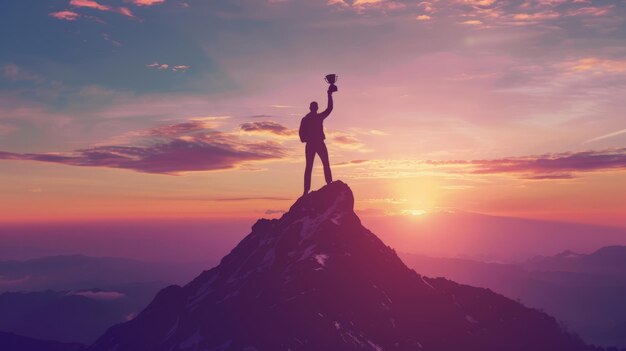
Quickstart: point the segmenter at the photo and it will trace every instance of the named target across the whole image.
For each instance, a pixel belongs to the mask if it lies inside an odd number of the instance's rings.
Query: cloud
[[[599,136],[585,141],[584,140],[583,144],[589,143],[610,138],[621,135],[626,134],[626,129],[622,129],[617,131]]]
[[[386,160],[356,160],[334,164],[341,167],[359,166],[344,170],[345,174],[353,178],[366,179],[384,179],[407,178],[428,175],[444,178],[453,178],[488,175],[514,177],[523,180],[552,180],[573,179],[590,172],[617,172],[626,170],[626,148],[593,151],[569,152],[520,157],[508,157],[496,159],[470,160],[415,160],[410,159],[400,160],[396,159]],[[487,181],[483,179],[479,181]]]
[[[160,63],[155,61],[153,63],[146,65],[146,67],[159,70],[170,70],[174,72],[185,72],[189,69],[192,68],[188,65],[172,65],[165,63]]]
[[[66,10],[62,11],[61,11],[50,13],[48,14],[52,17],[61,20],[74,21],[81,16],[77,13],[72,11]]]
[[[0,152],[0,159],[7,160],[37,161],[87,167],[101,167],[127,169],[145,173],[176,175],[183,172],[223,170],[237,168],[249,162],[275,160],[285,157],[285,150],[281,145],[273,141],[247,142],[240,139],[238,135],[208,130],[202,121],[192,121],[173,125],[159,127],[134,133],[130,136],[131,142],[117,145],[98,145],[68,153],[24,153]]]
[[[151,68],[153,68],[161,70],[166,70],[170,67],[169,66],[168,64],[161,64],[157,62],[154,62],[154,63],[146,65],[146,67]]]
[[[128,17],[134,18],[132,11],[126,7],[113,7],[101,4],[96,1],[92,0],[70,0],[70,6],[81,8],[88,8],[97,10],[101,11],[105,11],[118,13]]]
[[[476,26],[484,24],[483,23],[483,22],[479,20],[468,20],[461,22],[461,24],[470,25],[476,25]]]
[[[365,145],[357,138],[352,135],[340,132],[333,132],[332,137],[333,145],[336,145],[342,148],[347,149],[363,151],[371,151],[368,149],[364,149]]]
[[[555,173],[553,174],[544,174],[525,176],[524,179],[535,180],[549,180],[568,179],[572,179],[575,177],[571,174],[567,173]]]
[[[327,4],[332,6],[333,5],[344,7],[349,7],[350,5],[346,2],[343,0],[327,0]]]
[[[354,6],[373,5],[382,3],[385,0],[356,0],[353,2],[353,6]]]
[[[168,125],[160,126],[147,130],[144,134],[148,136],[175,137],[187,134],[193,132],[204,131],[209,129],[213,125],[208,121],[199,119]]]
[[[592,6],[569,10],[566,14],[568,16],[603,16],[609,14],[613,8],[612,4],[608,6],[596,7]]]
[[[258,200],[269,201],[283,201],[292,200],[291,198],[283,197],[263,196],[259,196],[261,197],[238,197],[220,198],[214,199],[214,201],[227,202],[231,202],[252,201]]]
[[[358,160],[354,160],[343,162],[336,163],[332,166],[346,166],[364,164],[366,163],[370,160],[360,159]]]
[[[91,0],[71,0],[69,5],[76,7],[82,7],[91,8],[103,11],[110,11],[111,7],[99,4],[98,2]]]
[[[93,300],[106,300],[104,301],[116,300],[125,297],[125,294],[119,292],[113,291],[74,291],[67,294],[67,295],[72,296],[83,296]]]
[[[8,63],[1,67],[0,68],[0,76],[11,81],[39,81],[42,79],[37,75],[29,72],[23,69],[19,66],[12,63]]]
[[[164,0],[131,0],[131,1],[134,5],[141,6],[150,6],[164,3],[166,1]]]
[[[110,42],[112,45],[117,46],[121,46],[122,44],[120,42],[113,39],[112,39],[108,33],[102,33],[102,37],[104,41]]]
[[[485,174],[521,174],[524,179],[561,179],[573,177],[572,173],[626,169],[626,148],[596,151],[572,152],[513,158],[507,158],[488,160],[454,161],[423,161],[427,164],[434,165],[457,165],[466,166],[468,170],[461,170],[462,173]]]
[[[31,279],[31,276],[26,276],[17,278],[5,277],[4,277],[0,275],[0,287],[2,288],[6,288],[8,287],[12,288],[23,284]]]
[[[340,144],[349,145],[356,145],[354,144],[362,145],[358,139],[352,136],[348,135],[338,135],[334,137],[333,136],[333,141],[336,142]]]
[[[191,67],[187,65],[177,65],[172,68],[172,71],[180,71],[184,72],[186,71]]]
[[[565,70],[569,72],[585,72],[607,74],[622,73],[626,73],[626,60],[616,60],[593,57],[586,57],[575,60],[566,62],[561,66],[564,66]]]
[[[248,133],[271,134],[281,136],[290,136],[295,135],[298,131],[287,128],[279,123],[271,121],[260,121],[258,122],[247,122],[240,125],[240,130]]]
[[[115,8],[115,12],[117,12],[125,16],[133,18],[135,17],[131,10],[126,7],[120,7],[116,9]]]

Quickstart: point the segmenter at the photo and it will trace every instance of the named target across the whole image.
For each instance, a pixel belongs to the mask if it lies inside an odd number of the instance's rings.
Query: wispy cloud
[[[525,178],[534,179],[571,178],[574,173],[595,171],[618,170],[626,169],[626,148],[596,151],[572,152],[523,157],[507,158],[488,160],[454,161],[424,161],[431,165],[460,165],[469,167],[466,172],[476,174],[520,174]]]
[[[250,162],[281,159],[285,156],[285,150],[280,144],[273,141],[247,142],[233,134],[207,130],[202,121],[191,121],[173,125],[159,127],[135,133],[130,143],[116,145],[100,145],[78,150],[68,153],[22,153],[0,152],[0,159],[7,160],[38,161],[77,166],[129,169],[140,172],[175,175],[183,172],[233,169]]]
[[[122,45],[119,41],[112,39],[110,35],[107,33],[102,33],[102,37],[104,41],[110,42],[112,45],[116,46],[120,46]]]
[[[184,72],[188,70],[191,67],[187,65],[177,65],[172,68],[172,71],[176,71],[174,72],[180,71]]]
[[[255,197],[238,197],[218,198],[213,201],[230,202],[251,201],[259,200],[272,201],[282,201],[291,200],[291,198],[286,197],[264,196],[259,196]]]
[[[271,134],[281,136],[291,136],[297,134],[297,131],[290,129],[279,123],[271,121],[260,121],[258,122],[247,122],[240,125],[240,130],[244,132],[250,133],[267,134]]]
[[[11,81],[40,81],[42,78],[35,74],[23,69],[19,66],[13,63],[9,63],[0,67],[0,76]]]
[[[101,11],[105,11],[118,13],[128,17],[135,18],[132,12],[129,8],[125,7],[114,7],[106,5],[101,4],[96,1],[92,0],[70,0],[70,6],[78,8],[88,8],[97,10]]]
[[[104,5],[98,3],[98,2],[91,0],[71,0],[70,3],[71,6],[80,7],[84,7],[91,8],[103,11],[107,11],[111,10],[111,7]]]
[[[145,66],[148,68],[159,70],[163,70],[165,71],[170,70],[174,72],[185,72],[191,68],[189,65],[173,65],[165,63],[160,63],[156,61],[152,63]]]
[[[331,135],[332,141],[332,145],[335,145],[345,149],[355,150],[365,152],[371,151],[370,149],[366,149],[364,144],[355,136],[351,134],[342,132],[332,132]]]
[[[553,180],[572,179],[589,172],[603,172],[622,171],[626,170],[626,148],[594,151],[572,152],[538,155],[532,156],[477,160],[356,160],[338,163],[334,166],[352,167],[347,173],[357,178],[397,178],[414,177],[418,175],[435,175],[445,177],[493,175],[509,176],[527,180]]]
[[[65,11],[61,11],[49,13],[50,16],[59,20],[74,21],[81,16],[77,13],[73,11],[67,10],[63,10]]]
[[[131,0],[132,3],[138,6],[150,6],[164,3],[166,1],[164,0]]]
[[[586,57],[575,60],[566,62],[562,64],[566,71],[573,72],[587,72],[599,74],[603,74],[626,73],[626,60],[618,60],[606,59],[595,57]]]
[[[359,165],[367,163],[370,160],[360,159],[358,160],[354,160],[336,163],[335,162],[334,166],[344,166]]]
[[[610,138],[621,135],[626,134],[626,129],[622,129],[622,130],[617,131],[599,136],[585,141],[584,140],[583,144],[590,143],[601,140],[605,139]]]

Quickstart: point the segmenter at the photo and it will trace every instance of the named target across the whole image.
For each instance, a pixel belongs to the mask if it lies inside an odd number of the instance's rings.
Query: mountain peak
[[[321,211],[345,211],[352,212],[354,208],[354,196],[349,186],[341,181],[335,181],[298,199],[290,209],[288,213],[295,214],[302,213],[309,214],[317,214]]]
[[[88,350],[145,351],[222,350],[466,350],[501,350],[520,351],[585,350],[584,344],[563,331],[553,318],[489,291],[460,285],[442,278],[434,279],[423,277],[405,266],[393,250],[363,226],[353,210],[354,198],[351,189],[344,183],[337,181],[301,198],[279,219],[259,220],[248,235],[215,267],[203,273],[184,287],[171,286],[161,291],[150,305],[133,320],[113,327]]]

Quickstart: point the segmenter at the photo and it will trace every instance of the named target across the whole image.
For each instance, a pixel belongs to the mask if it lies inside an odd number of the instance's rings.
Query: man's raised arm
[[[333,109],[333,102],[332,93],[330,90],[326,93],[328,94],[328,101],[326,110],[325,110],[320,114],[323,119],[327,118],[332,111]]]

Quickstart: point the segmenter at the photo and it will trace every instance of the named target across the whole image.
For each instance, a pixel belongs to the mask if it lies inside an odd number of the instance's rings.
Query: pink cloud
[[[354,145],[356,144],[361,145],[360,141],[356,138],[352,136],[348,135],[338,135],[333,137],[333,141],[344,145]]]
[[[333,165],[335,166],[347,166],[356,165],[365,164],[369,162],[369,160],[361,159],[357,159],[359,160],[353,160],[344,162],[340,162]]]
[[[208,126],[206,122],[201,120],[193,120],[191,121],[183,122],[170,125],[161,126],[153,128],[147,131],[146,136],[164,137],[175,137],[185,135],[190,133],[197,132],[205,131],[209,130]]]
[[[65,11],[61,11],[50,13],[49,14],[50,16],[60,20],[74,21],[81,16],[77,13],[72,11],[67,10],[63,10]]]
[[[125,7],[120,7],[116,9],[116,13],[117,12],[128,17],[135,17],[131,11],[131,10]]]
[[[172,71],[180,71],[184,72],[187,71],[190,67],[191,66],[185,65],[177,65],[172,68]]]
[[[592,57],[584,58],[567,62],[561,65],[569,72],[586,72],[610,74],[621,73],[626,72],[626,60],[615,60]]]
[[[526,179],[568,179],[573,177],[572,173],[611,170],[626,170],[626,148],[595,151],[572,152],[534,156],[495,159],[489,160],[480,160],[424,161],[425,164],[436,165],[464,165],[469,167],[469,173],[478,174],[505,174],[509,173],[520,174]]]
[[[70,3],[71,6],[80,7],[84,7],[91,8],[103,11],[108,11],[112,9],[108,6],[102,5],[92,0],[71,0]]]
[[[132,3],[138,6],[150,6],[158,4],[161,4],[165,2],[165,0],[131,0]]]
[[[520,21],[539,21],[558,18],[561,15],[557,12],[553,11],[543,11],[545,12],[527,13],[517,13],[512,15],[512,19]]]
[[[272,134],[282,136],[288,136],[295,135],[296,131],[288,128],[276,122],[270,121],[262,121],[258,122],[250,122],[244,123],[240,125],[240,129],[245,132],[252,133],[268,134]]]
[[[119,13],[125,16],[134,18],[132,11],[126,7],[112,7],[101,4],[93,0],[71,0],[69,5],[76,7],[81,7],[94,9],[102,11],[107,11]]]
[[[280,144],[273,141],[251,142],[244,141],[235,134],[207,130],[200,122],[191,121],[168,126],[159,127],[137,133],[138,138],[127,144],[95,146],[68,153],[22,153],[0,152],[0,160],[22,160],[46,162],[77,166],[117,168],[134,170],[139,172],[174,175],[191,171],[206,171],[232,169],[249,162],[279,159],[285,157],[285,150]]]
[[[161,64],[157,62],[154,62],[154,63],[146,65],[146,67],[151,68],[162,70],[166,70],[170,67],[169,66],[168,64]]]
[[[567,14],[569,16],[602,16],[606,15],[611,12],[614,6],[610,6],[596,7],[591,6],[589,7],[584,7],[573,10],[568,11]]]

